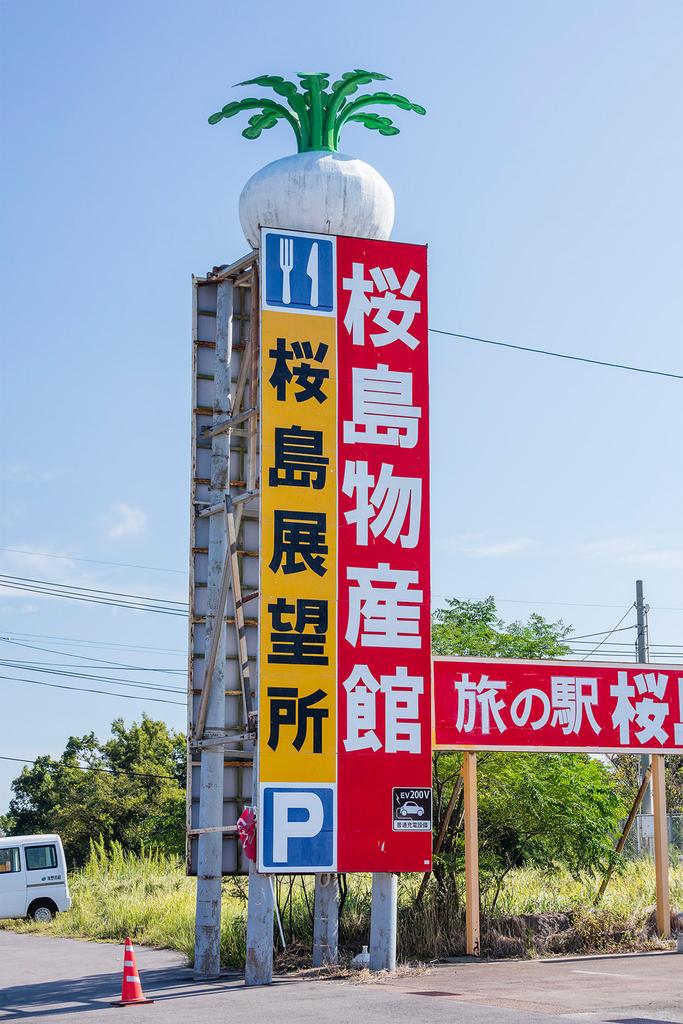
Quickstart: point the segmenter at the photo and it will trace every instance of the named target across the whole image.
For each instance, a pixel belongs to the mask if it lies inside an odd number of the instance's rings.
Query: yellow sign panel
[[[336,577],[337,491],[336,468],[336,320],[332,317],[263,310],[262,316],[261,483],[260,669],[259,770],[260,782],[336,782]]]

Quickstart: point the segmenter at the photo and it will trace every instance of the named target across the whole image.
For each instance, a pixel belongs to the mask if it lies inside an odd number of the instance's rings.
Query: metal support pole
[[[666,806],[665,783],[665,755],[655,753],[652,757],[652,776],[654,803],[654,846],[656,881],[656,915],[658,932],[662,938],[669,939],[671,934],[670,913],[669,875],[668,824]]]
[[[256,864],[250,863],[248,890],[247,936],[245,974],[245,985],[250,986],[266,985],[272,983],[273,965],[273,944],[274,898],[271,876],[257,873]]]
[[[275,900],[272,876],[258,873],[255,864],[251,862],[249,876],[245,979],[245,985],[250,986],[266,985],[272,983],[273,969],[273,937]],[[250,336],[248,347],[243,353],[236,397],[240,402],[248,383],[250,408],[258,409],[259,345],[259,290],[257,269],[253,267],[251,279]],[[247,492],[255,492],[258,477],[257,464],[258,425],[256,416],[252,416],[248,426]],[[253,803],[257,806],[260,773],[258,755],[258,740],[255,744],[253,775]],[[237,511],[235,533],[238,533],[244,505],[240,505]]]
[[[229,551],[228,559],[230,566],[231,587],[233,596],[237,651],[245,722],[246,727],[254,728],[254,722],[248,649],[247,644],[239,566],[237,551],[237,528],[233,511],[233,504],[229,496],[226,499],[226,521]]]
[[[336,964],[338,960],[338,931],[339,901],[337,881],[337,875],[333,873],[315,875],[313,943],[313,967],[320,967],[326,964]]]
[[[257,872],[256,863],[251,862],[249,866],[247,924],[245,975],[245,986],[257,986],[271,984],[273,975],[273,940],[275,901],[273,876]],[[254,757],[254,771],[253,803],[257,803],[258,781],[258,746],[256,746]]]
[[[637,639],[637,661],[642,664],[649,662],[649,649],[646,618],[647,607],[644,602],[643,581],[637,579],[636,584]],[[642,803],[641,815],[653,815],[653,805],[652,782],[646,788]],[[640,756],[640,764],[639,779],[643,780],[651,764],[651,755],[644,754]]]
[[[397,912],[397,874],[378,872],[372,874],[370,949],[370,958],[369,969],[375,972],[384,970],[393,972],[396,968]]]
[[[478,835],[477,776],[476,752],[465,752],[463,756],[464,810],[466,896],[466,947],[468,956],[480,956],[480,919],[479,886]]]
[[[251,862],[249,868],[245,977],[245,986],[255,986],[271,984],[273,973],[273,939],[275,900],[272,876],[258,872],[255,863]],[[258,744],[254,756],[254,771],[253,803],[257,804],[258,780]]]
[[[209,521],[209,539],[206,632],[206,654],[210,651],[214,630],[220,631],[214,669],[203,681],[203,689],[207,691],[204,737],[222,742],[201,748],[199,812],[199,829],[214,829],[223,825],[224,743],[226,671],[226,640],[223,616],[217,614],[227,549],[225,515],[215,515]],[[196,980],[210,980],[220,976],[220,931],[223,833],[215,831],[200,831],[198,838],[197,890],[194,976]],[[232,348],[233,287],[228,281],[218,284],[217,298],[213,420],[215,424],[228,416],[230,405],[230,363]],[[212,438],[210,498],[212,502],[222,501],[229,489],[230,473],[229,434],[225,433]]]

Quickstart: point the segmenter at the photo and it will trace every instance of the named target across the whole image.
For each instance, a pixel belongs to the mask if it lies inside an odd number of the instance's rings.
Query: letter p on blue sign
[[[336,836],[336,787],[332,784],[315,786],[298,784],[283,785],[262,784],[260,804],[262,819],[259,823],[259,869],[265,872],[326,872],[335,870]]]

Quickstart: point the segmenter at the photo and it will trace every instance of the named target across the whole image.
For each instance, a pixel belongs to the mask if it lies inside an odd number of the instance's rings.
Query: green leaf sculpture
[[[248,98],[226,104],[222,109],[208,117],[209,124],[216,124],[243,111],[255,110],[242,134],[246,139],[257,139],[264,130],[274,127],[281,120],[288,121],[294,132],[299,152],[320,151],[337,152],[342,128],[349,122],[355,122],[386,137],[400,133],[391,118],[366,109],[378,105],[389,105],[424,115],[426,109],[401,95],[382,91],[364,93],[353,99],[349,99],[362,87],[377,81],[388,81],[388,76],[375,72],[355,70],[345,73],[330,86],[328,73],[299,73],[301,92],[296,84],[279,76],[265,75],[237,84],[242,87],[252,85],[271,89],[286,102],[281,103],[269,98]]]

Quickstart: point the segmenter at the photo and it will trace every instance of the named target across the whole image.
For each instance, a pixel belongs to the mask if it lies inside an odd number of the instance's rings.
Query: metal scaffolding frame
[[[186,857],[188,874],[197,876],[197,904],[195,930],[195,978],[208,981],[220,975],[220,921],[222,876],[244,874],[249,876],[249,893],[245,981],[249,985],[268,984],[272,978],[274,893],[272,876],[262,874],[245,858],[238,836],[237,821],[245,807],[257,801],[257,679],[260,516],[259,446],[260,306],[258,251],[253,251],[232,265],[215,268],[203,278],[193,278],[192,388],[192,454],[190,512],[190,617],[189,632]],[[313,963],[336,962],[338,901],[336,875],[315,875]]]
[[[246,874],[249,869],[238,840],[236,823],[245,806],[253,802],[258,604],[259,493],[258,488],[259,286],[258,255],[255,250],[232,265],[216,268],[203,278],[193,278],[192,395],[192,457],[190,510],[190,594],[188,718],[187,871],[198,876],[195,954],[195,976],[202,978],[217,977],[220,970],[220,886],[222,875]]]

